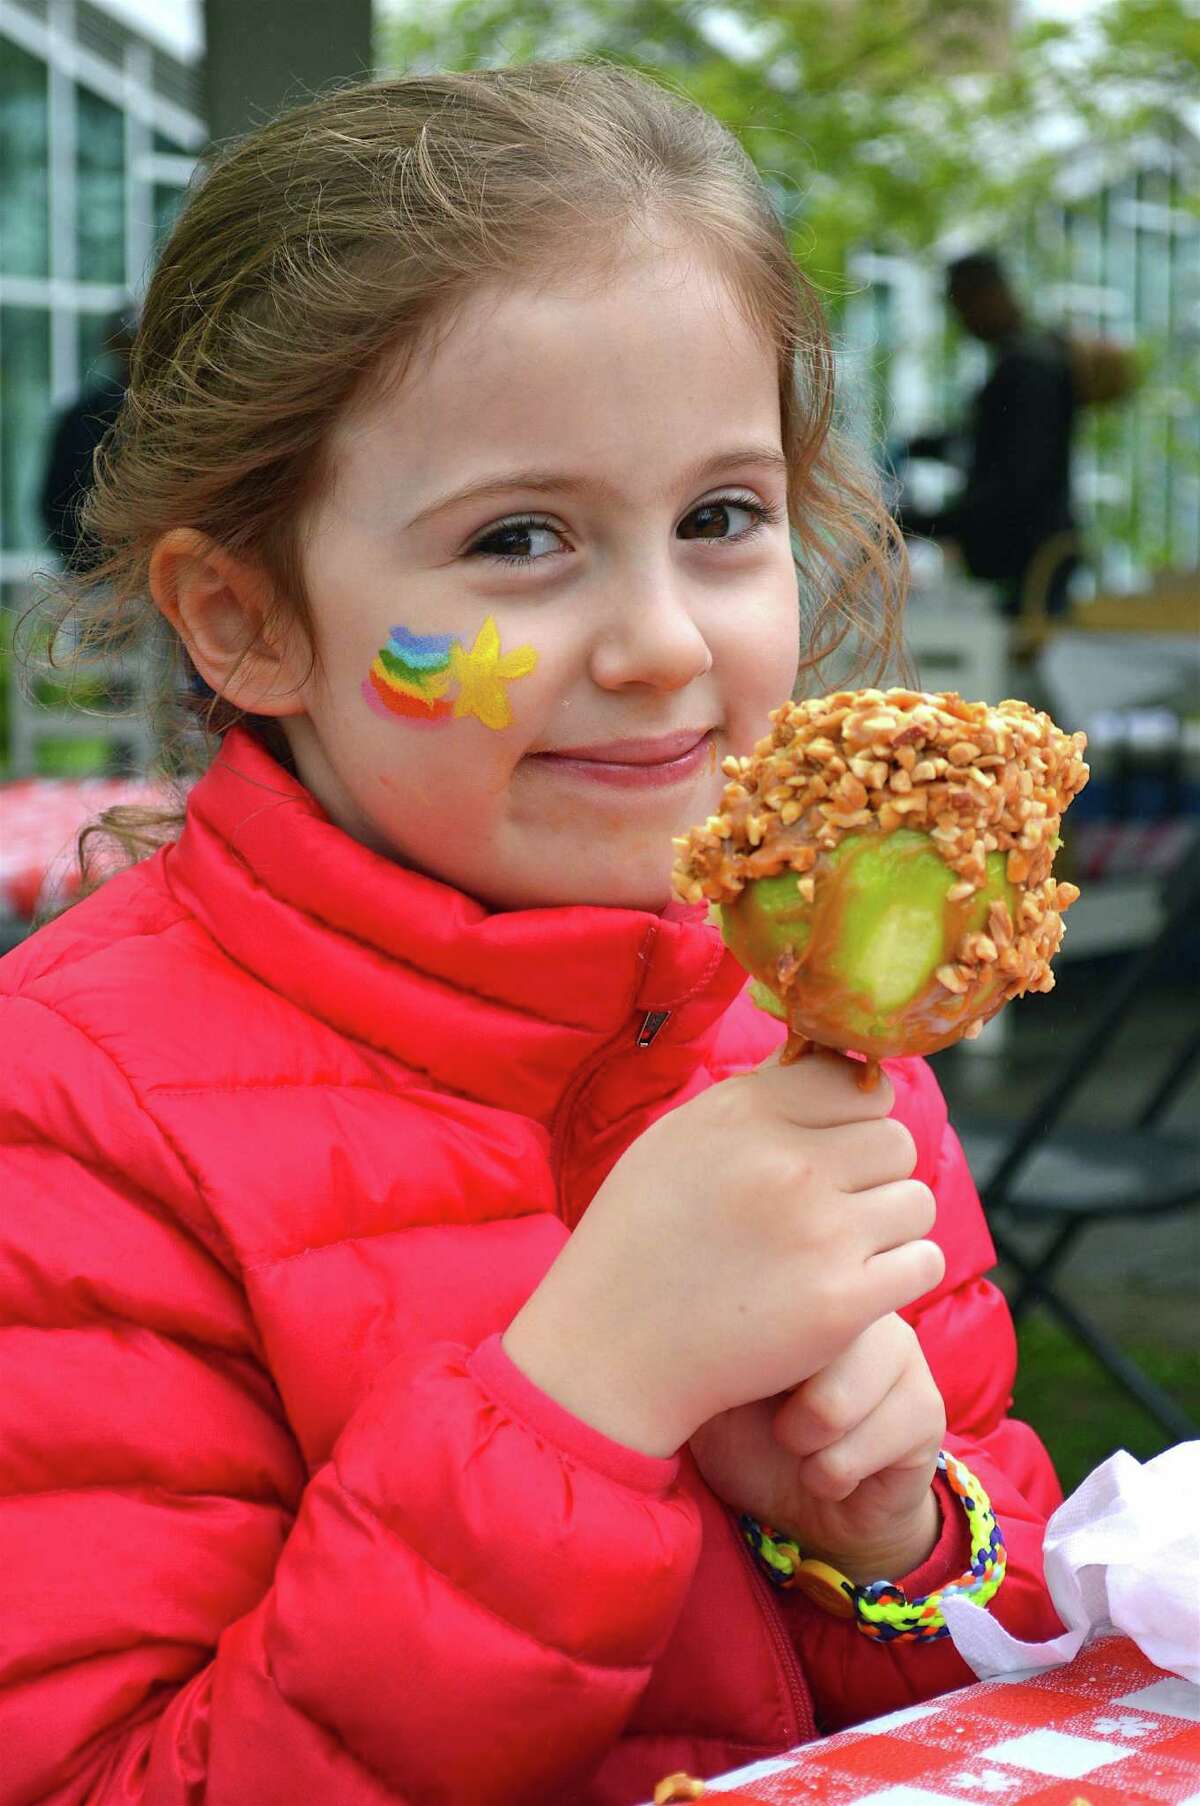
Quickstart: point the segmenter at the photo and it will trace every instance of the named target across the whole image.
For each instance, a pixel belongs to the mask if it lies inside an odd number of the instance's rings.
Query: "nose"
[[[669,572],[648,575],[644,570],[627,584],[622,595],[605,611],[591,651],[591,676],[600,689],[617,690],[636,685],[667,691],[679,690],[712,668],[712,653],[685,599]]]

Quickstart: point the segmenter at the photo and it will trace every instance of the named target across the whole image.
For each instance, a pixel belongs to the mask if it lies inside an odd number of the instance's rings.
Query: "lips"
[[[710,729],[693,729],[655,738],[636,738],[576,747],[555,749],[535,756],[550,758],[561,758],[579,762],[592,762],[610,764],[643,765],[665,764],[685,756],[707,738]]]
[[[716,763],[715,729],[687,729],[667,736],[627,739],[529,754],[529,763],[544,773],[579,782],[629,789],[645,789],[663,787],[689,780],[706,762]]]

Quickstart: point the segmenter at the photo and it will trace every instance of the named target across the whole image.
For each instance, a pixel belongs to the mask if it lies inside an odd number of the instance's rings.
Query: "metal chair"
[[[1167,905],[1162,929],[1118,980],[1099,1015],[1045,1095],[1017,1126],[967,1117],[955,1120],[989,1220],[998,1254],[1018,1277],[1011,1310],[1016,1321],[1036,1302],[1048,1310],[1174,1439],[1187,1440],[1200,1434],[1192,1418],[1087,1315],[1062,1295],[1055,1280],[1058,1268],[1084,1232],[1100,1223],[1122,1218],[1152,1219],[1200,1204],[1200,1137],[1195,1132],[1163,1129],[1162,1120],[1200,1055],[1200,1026],[1176,1053],[1128,1127],[1060,1127],[1060,1119],[1150,985],[1166,967],[1200,917],[1200,842],[1194,842],[1189,854],[1167,881]],[[1012,1244],[1007,1226],[1044,1224],[1050,1233],[1039,1251],[1031,1257]]]

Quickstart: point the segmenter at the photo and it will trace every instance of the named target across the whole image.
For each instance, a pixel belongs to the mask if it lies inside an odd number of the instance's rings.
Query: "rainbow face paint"
[[[449,720],[452,706],[443,697],[451,681],[450,654],[455,642],[451,636],[413,634],[402,625],[392,629],[387,643],[377,655],[362,688],[364,698],[376,713],[429,723]]]
[[[376,713],[425,724],[443,724],[452,719],[473,717],[489,728],[500,730],[511,724],[512,716],[507,684],[535,670],[538,655],[530,645],[502,654],[498,627],[490,615],[480,628],[470,649],[454,636],[415,635],[402,625],[393,629],[386,644],[377,655],[362,688],[363,697]]]

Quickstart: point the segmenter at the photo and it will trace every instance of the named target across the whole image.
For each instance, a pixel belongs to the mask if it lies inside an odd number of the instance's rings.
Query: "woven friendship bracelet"
[[[1004,1577],[1007,1559],[1003,1536],[981,1482],[952,1453],[941,1451],[937,1464],[966,1514],[970,1530],[970,1565],[960,1577],[922,1598],[910,1600],[901,1588],[886,1578],[859,1585],[823,1561],[803,1557],[797,1544],[744,1514],[738,1522],[755,1557],[773,1586],[801,1590],[823,1609],[836,1616],[855,1619],[859,1632],[875,1641],[890,1643],[930,1642],[949,1635],[941,1605],[947,1598],[958,1595],[981,1607],[991,1602]]]

